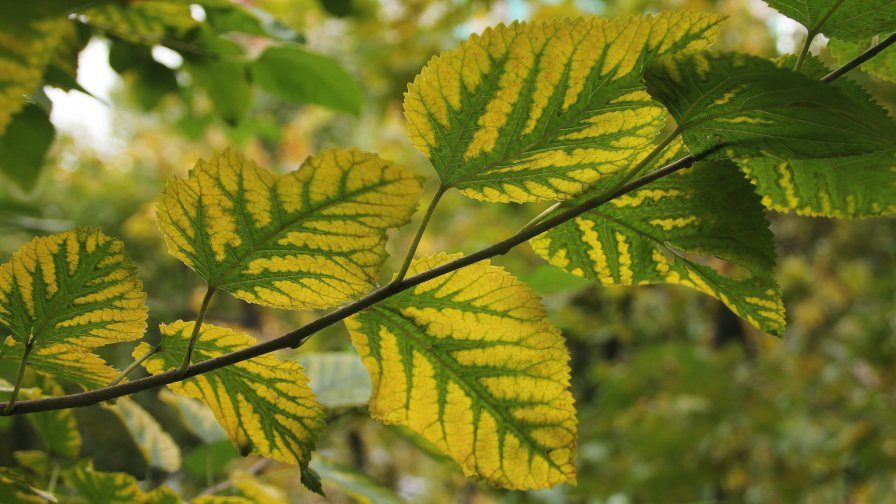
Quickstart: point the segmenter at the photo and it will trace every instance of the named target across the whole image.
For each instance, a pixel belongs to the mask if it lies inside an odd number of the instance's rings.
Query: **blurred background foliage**
[[[831,221],[771,213],[779,253],[778,278],[782,285],[790,325],[782,341],[747,328],[716,301],[679,287],[605,288],[589,285],[541,263],[525,246],[496,261],[527,280],[543,296],[553,319],[569,341],[580,424],[579,484],[536,492],[504,492],[466,481],[454,466],[407,433],[372,422],[364,409],[369,383],[341,325],[322,332],[292,356],[305,364],[331,419],[315,461],[331,501],[509,503],[747,502],[752,503],[896,502],[896,220]],[[497,22],[576,15],[622,16],[675,8],[718,11],[730,16],[717,47],[773,57],[799,48],[803,31],[758,0],[563,0],[546,2],[435,0],[242,0],[234,12],[222,1],[192,4],[186,30],[168,30],[149,41],[84,18],[77,28],[78,85],[59,85],[39,95],[45,110],[52,104],[56,136],[32,184],[0,183],[0,254],[4,260],[31,237],[81,225],[95,225],[124,240],[148,292],[151,313],[149,341],[158,339],[158,322],[193,317],[202,295],[199,279],[168,254],[154,223],[153,202],[170,175],[184,175],[197,159],[227,145],[278,171],[294,170],[306,156],[329,146],[359,146],[433,176],[432,170],[406,139],[401,111],[402,91],[432,55],[455,46],[467,36]],[[179,463],[154,461],[108,409],[96,407],[75,411],[84,440],[80,455],[92,458],[97,469],[132,473],[147,488],[164,481],[190,496],[205,492],[251,496],[259,502],[320,502],[298,484],[298,469],[240,456],[202,417],[205,412],[154,390],[135,397],[180,447]],[[419,251],[475,251],[511,233],[543,209],[536,205],[483,205],[452,193],[445,197]],[[256,68],[269,47],[289,47],[321,59],[331,78],[343,71],[354,80],[337,97],[294,96],[295,83],[317,79],[311,69],[273,78]],[[320,315],[264,309],[220,296],[209,312],[213,322],[242,326],[259,339],[273,338]],[[34,458],[42,443],[30,423],[20,417],[0,419],[0,465],[25,465],[48,478],[55,477]],[[851,74],[892,112],[896,106],[896,85],[859,73]],[[394,235],[383,279],[391,275],[411,236],[411,226]],[[109,349],[106,356],[121,367],[129,363],[130,346]],[[821,38],[814,49],[832,66],[836,64]],[[207,57],[206,47],[236,58]],[[77,97],[79,85],[95,97]],[[55,454],[53,467],[69,463]]]

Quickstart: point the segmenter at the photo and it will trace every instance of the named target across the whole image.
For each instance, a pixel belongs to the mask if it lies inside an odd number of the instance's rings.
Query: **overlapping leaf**
[[[734,312],[761,330],[778,335],[783,332],[785,321],[780,292],[772,276],[776,255],[772,237],[759,200],[750,185],[731,162],[703,162],[690,169],[665,177],[586,213],[531,240],[531,244],[536,253],[551,263],[577,276],[591,279],[606,285],[631,285],[669,283],[687,286],[719,299]],[[703,261],[698,255],[719,258],[739,266],[725,275],[711,266],[714,261]]]
[[[78,457],[80,452],[82,441],[73,411],[66,409],[28,414],[27,418],[35,429],[47,452],[55,455],[74,459]],[[26,379],[25,385],[34,385],[31,394],[22,389],[22,398],[35,399],[45,396],[59,396],[64,395],[64,390],[54,379],[38,374],[34,374]]]
[[[141,406],[129,398],[125,397],[118,400],[113,404],[103,406],[117,416],[122,422],[149,466],[171,473],[175,472],[181,468],[181,455],[179,447],[172,438],[150,414]]]
[[[335,489],[359,503],[368,504],[401,504],[405,502],[391,490],[364,473],[353,468],[326,461],[317,460],[311,465],[322,477],[327,487]]]
[[[184,427],[205,443],[210,444],[227,439],[227,435],[221,427],[210,408],[199,400],[174,393],[167,389],[161,389],[158,397],[161,401],[175,407],[179,413]]]
[[[743,170],[754,183],[764,205],[773,210],[785,212],[791,211],[802,215],[844,218],[881,216],[896,213],[896,141],[888,149],[864,155],[823,159],[799,160],[776,157],[765,157],[739,160]],[[881,107],[874,102],[870,95],[855,83],[844,77],[829,84],[851,98],[857,110],[868,117],[874,117],[881,123],[890,122],[890,129],[896,131],[896,126]],[[829,71],[817,58],[809,57],[804,61],[803,72],[814,78],[821,78]],[[785,67],[792,66],[794,58],[784,58],[777,63]]]
[[[893,83],[896,83],[896,50],[891,49],[883,51],[861,65],[860,70]],[[840,63],[844,64],[856,57],[870,47],[873,41],[872,38],[866,41],[854,42],[834,39],[829,42],[828,47]]]
[[[364,292],[374,285],[378,269],[385,257],[385,229],[406,224],[416,206],[420,188],[420,178],[373,155],[354,150],[328,150],[306,161],[300,170],[278,177],[229,150],[216,155],[210,162],[200,161],[186,180],[171,178],[157,205],[159,224],[171,252],[206,279],[212,287],[222,288],[247,301],[278,308],[305,309],[333,306]]]
[[[139,487],[135,478],[131,474],[116,472],[115,473],[95,471],[91,462],[83,462],[64,471],[63,475],[67,484],[72,487],[80,498],[71,499],[73,502],[115,504],[132,504],[143,500],[144,495]]]
[[[323,410],[313,395],[301,366],[294,362],[282,361],[268,354],[235,364],[169,385],[174,392],[203,401],[209,406],[235,445],[243,452],[255,452],[278,461],[306,466],[318,434],[325,424]],[[182,362],[195,323],[179,321],[160,327],[163,335],[162,349],[144,362],[144,367],[151,373],[155,374],[178,368]],[[206,360],[254,345],[256,340],[248,335],[208,324],[203,324],[192,355],[195,360]],[[135,358],[143,355],[150,350],[149,344],[143,343],[134,350]]]
[[[97,347],[141,338],[145,330],[147,313],[142,285],[136,276],[136,270],[121,241],[108,237],[96,228],[81,228],[34,239],[18,250],[6,264],[0,266],[0,337],[6,337],[0,348],[0,358],[20,361],[29,341],[34,345],[28,361],[31,369],[60,378],[68,379],[86,386],[106,385],[118,373],[91,351]]]
[[[29,19],[25,18],[10,23],[0,22],[0,76],[0,135],[3,135],[12,117],[26,105],[25,96],[36,90],[41,84],[45,70],[53,55],[57,44],[66,34],[74,29],[72,23],[64,18],[49,18]]]
[[[644,93],[640,69],[660,55],[708,47],[717,34],[721,17],[708,13],[669,13],[614,21],[595,18],[499,25],[467,40],[458,48],[435,57],[417,77],[405,96],[405,113],[411,140],[431,161],[445,186],[455,187],[471,198],[500,202],[568,199],[588,188],[591,184],[628,166],[652,146],[651,141],[664,124],[663,110]]]
[[[796,159],[818,158],[854,155],[890,149],[896,140],[896,129],[886,114],[868,114],[868,105],[844,93],[838,88],[784,68],[780,68],[770,61],[744,54],[729,53],[715,54],[700,52],[664,58],[647,69],[645,76],[649,93],[665,105],[677,122],[686,144],[692,152],[700,152],[721,143],[728,145],[730,155],[776,155]]]
[[[192,17],[189,3],[177,0],[155,0],[151,1],[115,2],[101,4],[84,10],[80,13],[84,20],[93,26],[112,33],[128,41],[152,45],[158,43],[168,34],[179,35],[196,26],[198,22]]]
[[[322,404],[329,408],[349,407],[365,405],[370,395],[371,384],[367,371],[356,354],[347,352],[318,352],[302,354],[297,361],[304,367],[314,394]]]
[[[408,426],[455,460],[467,475],[483,479],[494,485],[512,489],[541,488],[575,480],[576,417],[569,382],[568,354],[559,331],[549,322],[539,299],[531,290],[502,269],[479,262],[396,295],[346,320],[353,342],[371,376],[373,386],[369,407],[372,415],[383,422]],[[440,254],[414,262],[410,274],[433,267],[459,256]]]
[[[797,21],[807,28],[811,34],[823,33],[829,36],[850,40],[857,40],[896,29],[896,1],[892,0],[764,0],[771,6],[783,14]]]

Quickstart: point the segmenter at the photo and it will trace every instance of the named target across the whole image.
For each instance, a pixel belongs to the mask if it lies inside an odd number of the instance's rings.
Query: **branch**
[[[824,82],[828,83],[834,80],[872,58],[888,47],[896,42],[896,32],[884,40],[874,45],[853,59],[837,69],[833,71],[820,80]]]

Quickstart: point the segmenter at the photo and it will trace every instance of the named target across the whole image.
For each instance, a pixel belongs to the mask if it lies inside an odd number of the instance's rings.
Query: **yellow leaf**
[[[264,355],[169,385],[175,393],[201,400],[207,404],[234,444],[244,453],[253,452],[284,463],[307,465],[318,434],[326,424],[323,409],[314,397],[302,367],[294,362],[280,360],[270,355]],[[150,373],[155,374],[178,368],[182,362],[195,323],[179,321],[161,326],[163,336],[162,349],[144,362],[144,366]],[[193,351],[194,358],[205,360],[248,347],[256,343],[255,339],[245,334],[203,323]],[[134,350],[135,359],[150,350],[150,345],[143,343]]]
[[[335,306],[369,290],[385,257],[386,229],[406,224],[416,206],[421,182],[418,177],[373,155],[355,150],[329,150],[307,160],[300,170],[278,177],[228,149],[207,162],[200,161],[186,180],[172,178],[157,204],[159,224],[171,252],[207,280],[210,286],[224,289],[244,300],[276,308],[309,309]]]
[[[481,478],[494,485],[512,489],[543,488],[575,480],[576,421],[573,398],[569,390],[569,356],[559,331],[551,324],[536,294],[502,269],[482,261],[396,295],[346,320],[353,342],[370,374],[373,385],[370,403],[371,415],[386,423],[404,425],[418,433],[457,462],[467,476]],[[441,254],[414,262],[410,272],[415,274],[460,256]]]
[[[512,202],[566,199],[575,196],[597,182],[635,164],[652,146],[652,140],[664,125],[665,111],[645,93],[641,77],[641,68],[661,55],[705,48],[716,38],[721,18],[714,13],[668,12],[658,15],[610,21],[600,18],[581,18],[498,25],[470,38],[457,49],[438,55],[422,70],[406,93],[404,106],[409,134],[415,146],[431,160],[444,185],[460,189],[467,196],[485,201]]]
[[[0,338],[6,338],[0,348],[0,358],[20,361],[29,340],[34,342],[28,365],[34,370],[89,386],[105,385],[118,373],[92,352],[96,347],[139,339],[146,329],[147,308],[141,282],[137,279],[136,270],[121,241],[110,238],[94,227],[79,229],[34,239],[18,250],[6,264],[0,266]]]

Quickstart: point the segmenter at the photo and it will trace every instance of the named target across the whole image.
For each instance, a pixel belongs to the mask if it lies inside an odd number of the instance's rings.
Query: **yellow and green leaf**
[[[856,40],[887,32],[892,32],[896,24],[896,3],[892,0],[764,0],[772,7],[803,25],[813,35],[823,33],[828,36],[851,40]]]
[[[537,295],[501,268],[481,262],[427,282],[392,297],[346,320],[353,342],[371,376],[373,385],[369,407],[372,415],[384,423],[404,425],[423,436],[459,464],[465,474],[510,489],[543,488],[575,480],[576,419],[573,398],[569,390],[569,356],[559,331],[551,324]],[[418,273],[460,256],[441,254],[415,261],[409,274]]]
[[[105,408],[113,413],[120,419],[149,466],[171,473],[178,471],[181,466],[181,456],[180,449],[173,439],[145,409],[129,398],[124,397],[119,399],[113,404],[104,405]]]
[[[17,22],[3,23],[0,32],[0,136],[3,135],[12,117],[26,105],[26,97],[40,87],[46,68],[54,54],[57,44],[74,29],[73,23],[64,18],[54,18],[23,18]]]
[[[169,385],[174,392],[203,401],[208,405],[234,444],[244,453],[253,452],[281,462],[307,466],[318,434],[326,424],[323,409],[314,397],[301,366],[295,362],[283,361],[271,355],[264,355]],[[160,327],[163,335],[162,349],[144,362],[144,366],[150,373],[156,374],[180,367],[195,323],[178,321]],[[192,356],[197,360],[207,360],[254,345],[255,339],[243,333],[203,323]],[[144,355],[151,347],[143,342],[134,351],[135,358]]]
[[[77,497],[70,498],[69,502],[76,503],[131,504],[142,501],[145,495],[140,489],[135,478],[131,474],[116,472],[102,472],[94,470],[92,462],[85,461],[63,471],[63,476],[67,484],[75,490]]]
[[[127,2],[115,2],[102,4],[82,10],[79,14],[88,24],[131,42],[153,45],[163,41],[167,35],[179,36],[199,24],[191,15],[190,3],[178,0],[136,0]]]
[[[761,203],[748,182],[732,162],[701,162],[693,167],[660,179],[563,224],[531,240],[534,251],[544,259],[570,273],[608,285],[637,285],[667,283],[684,285],[719,299],[734,312],[757,328],[779,336],[785,327],[784,311],[780,291],[773,277],[776,256],[773,240]]]
[[[141,283],[136,276],[136,270],[121,241],[110,238],[96,228],[81,228],[49,236],[36,238],[19,249],[8,262],[0,266],[0,338],[5,338],[0,346],[0,358],[20,361],[30,340],[33,348],[28,360],[29,367],[36,371],[76,382],[87,387],[105,385],[117,375],[116,371],[91,351],[100,346],[139,339],[146,327],[147,309]]]
[[[80,453],[82,441],[74,414],[72,410],[63,409],[29,414],[27,418],[35,429],[47,452],[59,456],[71,459],[76,459]],[[44,396],[62,396],[65,392],[61,385],[48,376],[33,373],[28,375],[23,386],[34,386],[31,394],[22,389],[22,398],[37,399]]]
[[[890,49],[882,52],[862,64],[859,68],[862,72],[868,73],[874,76],[892,83],[896,83],[896,51]],[[841,65],[853,59],[879,41],[876,37],[870,39],[854,42],[836,39],[829,40],[828,47],[833,55]]]
[[[405,114],[411,141],[430,159],[445,187],[456,187],[469,197],[488,201],[513,202],[568,199],[602,179],[628,167],[652,147],[652,140],[664,125],[665,111],[644,92],[641,69],[658,56],[708,47],[716,37],[722,18],[712,13],[668,12],[657,15],[610,21],[599,18],[584,18],[499,25],[469,39],[458,48],[435,57],[419,74],[405,96]]]
[[[36,483],[30,480],[29,477],[12,468],[4,467],[0,467],[0,502],[7,504],[44,504],[47,502],[55,502],[56,498],[53,494],[39,489]]]
[[[158,221],[171,253],[200,274],[212,287],[221,288],[244,300],[276,308],[308,309],[334,306],[365,292],[375,283],[378,270],[385,258],[386,229],[407,223],[417,204],[421,182],[419,177],[374,155],[353,150],[327,150],[307,160],[299,170],[280,177],[229,150],[219,153],[209,161],[200,161],[186,180],[175,178],[170,180],[158,203]]]
[[[808,159],[857,155],[891,149],[896,140],[896,127],[884,111],[833,86],[777,65],[771,61],[745,54],[696,52],[661,59],[646,70],[645,77],[649,94],[664,104],[676,121],[686,144],[694,154],[723,144],[729,156],[758,156],[773,155],[794,159]]]
[[[359,470],[331,462],[317,460],[311,465],[322,477],[328,489],[333,489],[349,497],[355,502],[362,504],[401,504],[405,502],[393,491]]]

